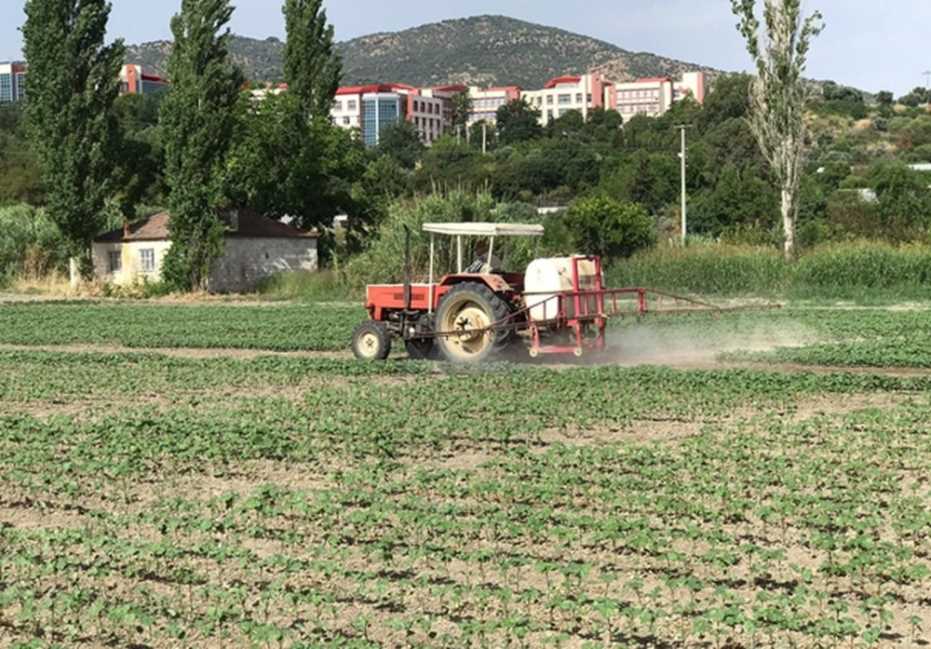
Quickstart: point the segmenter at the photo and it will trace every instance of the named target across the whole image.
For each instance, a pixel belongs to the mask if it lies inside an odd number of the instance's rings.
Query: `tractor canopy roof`
[[[544,226],[536,224],[492,223],[478,222],[463,222],[459,223],[428,223],[423,225],[423,231],[428,233],[452,236],[467,236],[490,237],[508,236],[515,237],[541,237],[544,233]]]

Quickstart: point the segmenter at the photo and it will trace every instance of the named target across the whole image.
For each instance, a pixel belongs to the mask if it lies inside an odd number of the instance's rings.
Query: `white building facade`
[[[316,271],[318,267],[318,233],[314,231],[302,231],[282,223],[244,211],[234,211],[223,216],[227,224],[222,255],[213,263],[208,281],[208,290],[215,293],[247,292],[254,290],[262,280],[282,272],[295,271]],[[143,221],[100,236],[92,243],[92,257],[96,277],[102,282],[119,286],[127,286],[161,281],[165,258],[171,247],[168,228],[170,218],[167,213],[159,213]]]
[[[634,82],[622,83],[616,85],[617,109],[626,121],[639,114],[654,118],[665,114],[675,102],[690,97],[701,105],[705,101],[705,76],[703,72],[692,72],[683,74],[682,80],[676,81],[668,77],[660,77],[640,79]]]
[[[579,76],[566,76],[552,79],[540,90],[523,92],[522,97],[530,106],[540,111],[540,123],[545,126],[571,111],[578,111],[586,120],[591,110],[602,109],[610,110],[616,108],[616,96],[614,83],[606,80],[600,73],[591,73]]]
[[[676,102],[688,96],[703,104],[705,95],[705,74],[700,72],[686,73],[679,82],[665,76],[617,84],[607,79],[602,73],[593,72],[578,76],[564,76],[550,80],[542,89],[524,91],[518,85],[484,88],[455,85],[421,88],[396,83],[341,87],[337,92],[331,108],[331,120],[341,128],[357,130],[366,146],[373,147],[379,144],[383,130],[402,121],[411,122],[427,147],[452,130],[453,97],[461,93],[468,93],[471,104],[467,122],[469,126],[485,121],[492,126],[497,123],[497,110],[511,102],[522,99],[540,112],[540,123],[545,126],[571,111],[578,111],[585,119],[594,109],[616,110],[627,120],[636,115],[661,116]]]
[[[504,86],[484,89],[473,87],[468,88],[469,97],[471,101],[471,108],[468,120],[468,126],[485,121],[491,125],[497,124],[497,112],[499,108],[521,98],[521,88],[517,86]]]

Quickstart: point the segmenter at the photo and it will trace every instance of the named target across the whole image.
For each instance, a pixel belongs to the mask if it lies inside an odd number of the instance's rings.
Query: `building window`
[[[593,99],[593,95],[590,93],[588,93],[587,98],[587,102],[589,105],[592,104]]]
[[[553,95],[547,95],[547,105],[551,105],[554,103],[553,100]]]
[[[401,112],[400,97],[389,95],[388,96],[367,98],[363,100],[363,118],[362,123],[363,141],[369,148],[375,146],[379,143],[381,131],[399,122],[401,118]]]
[[[558,97],[558,104],[562,105],[572,104],[572,94],[560,94]]]
[[[552,109],[549,109],[547,112],[547,117],[549,121],[552,121],[554,115]]]
[[[0,74],[0,103],[6,103],[14,101],[13,88],[13,78],[11,74]]]
[[[343,117],[343,124],[345,125],[349,125],[351,124],[351,120],[350,117],[346,116],[347,117]]]
[[[349,100],[347,105],[347,109],[350,111],[356,111],[358,107],[357,101],[355,100]]]
[[[583,101],[583,94],[581,93],[577,93],[576,96],[576,103],[581,104]]]
[[[150,248],[151,249],[142,249],[139,251],[141,271],[145,273],[153,273],[155,270],[155,250]]]
[[[16,100],[22,100],[26,98],[26,73],[16,73]]]
[[[334,101],[333,106],[333,110],[340,112],[342,111],[342,102],[340,101]]]
[[[108,269],[110,273],[116,273],[122,271],[122,254],[120,250],[112,250],[108,252]]]

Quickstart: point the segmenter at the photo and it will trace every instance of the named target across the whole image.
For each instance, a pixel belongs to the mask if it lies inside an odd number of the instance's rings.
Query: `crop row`
[[[467,371],[406,362],[372,365],[300,358],[182,359],[150,354],[87,354],[0,352],[0,636],[15,646],[255,646],[259,647],[378,646],[907,646],[928,639],[931,527],[926,418],[931,381],[852,374],[781,374],[746,370],[686,372],[665,369],[600,367],[561,370],[503,365]]]
[[[72,302],[68,303],[36,303],[0,305],[0,343],[23,345],[99,344],[143,348],[213,348],[323,351],[345,349],[352,329],[365,315],[360,307],[332,305],[277,305],[255,306],[205,305],[170,305],[135,303],[104,303]]]
[[[288,461],[293,486],[257,483],[240,462],[225,462],[226,478],[211,492],[186,482],[188,467],[175,475],[169,454],[127,483],[122,494],[99,491],[75,467],[69,496],[25,489],[11,468],[2,508],[42,506],[44,518],[71,522],[55,529],[4,529],[2,625],[24,639],[39,629],[73,647],[93,637],[115,643],[160,645],[173,638],[188,647],[214,643],[294,646],[350,638],[396,646],[523,646],[626,643],[725,646],[798,645],[857,646],[906,644],[925,637],[931,524],[925,468],[931,452],[922,424],[927,403],[901,406],[883,418],[871,410],[841,418],[820,417],[788,426],[772,415],[742,426],[715,425],[679,444],[550,445],[542,454],[518,446],[487,456],[471,467],[440,466],[433,460],[372,455],[352,468],[325,456]],[[121,459],[115,447],[97,444],[83,447],[84,458],[69,455],[68,464]],[[205,475],[225,465],[205,457]]]
[[[2,305],[0,309],[0,344],[37,345],[86,344],[117,345],[135,348],[227,348],[282,351],[324,351],[347,350],[353,328],[366,314],[357,306],[324,304],[273,306],[183,305],[76,302]],[[630,317],[612,321],[611,340],[621,359],[636,360],[639,353],[670,350],[713,349],[734,353],[766,347],[782,348],[770,355],[740,355],[741,359],[758,360],[778,359],[809,364],[931,367],[931,319],[925,311],[855,310],[798,308],[760,312],[650,316],[642,320]]]

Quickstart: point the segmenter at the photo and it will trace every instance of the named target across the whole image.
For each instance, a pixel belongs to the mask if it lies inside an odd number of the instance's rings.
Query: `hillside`
[[[592,69],[604,71],[609,78],[620,81],[644,76],[675,75],[684,70],[701,69],[714,74],[712,69],[647,53],[631,52],[606,42],[558,29],[500,16],[482,16],[434,23],[398,32],[373,34],[337,44],[344,63],[344,83],[351,84],[379,81],[399,81],[424,86],[453,82],[480,85],[516,84],[528,88],[540,87],[550,78],[566,73],[579,73]],[[236,36],[231,47],[232,56],[252,80],[276,80],[281,78],[283,43],[275,38],[260,40]],[[157,41],[127,48],[127,61],[139,63],[164,75],[170,41]]]

